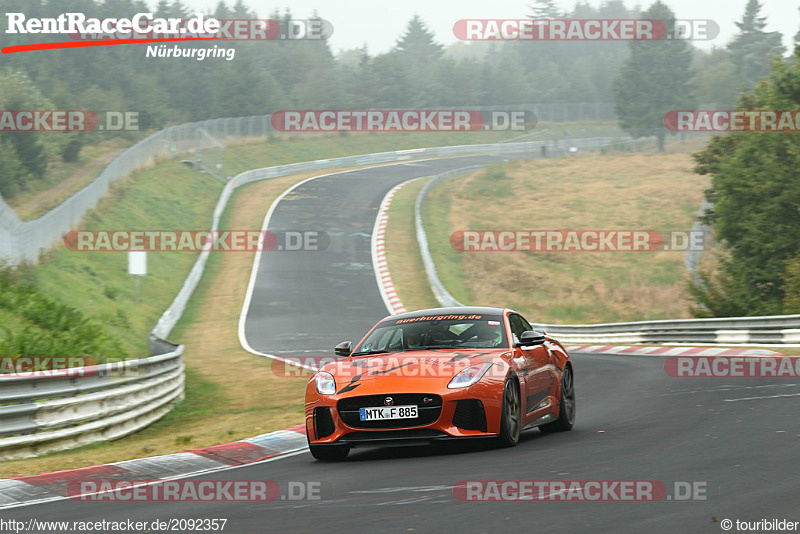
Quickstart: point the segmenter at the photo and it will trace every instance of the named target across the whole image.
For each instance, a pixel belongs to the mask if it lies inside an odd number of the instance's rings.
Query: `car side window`
[[[509,317],[510,326],[512,331],[512,334],[514,339],[514,343],[518,343],[522,333],[531,328],[526,328],[526,321],[520,316],[512,313]]]

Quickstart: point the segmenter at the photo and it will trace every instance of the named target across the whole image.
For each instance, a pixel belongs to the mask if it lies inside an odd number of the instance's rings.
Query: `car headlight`
[[[323,395],[333,395],[336,391],[336,387],[335,380],[332,374],[327,372],[321,371],[317,373],[315,381],[317,392]]]
[[[481,379],[481,378],[489,369],[492,365],[492,363],[482,363],[480,364],[476,364],[462,370],[452,378],[448,385],[448,389],[456,389],[471,386]]]

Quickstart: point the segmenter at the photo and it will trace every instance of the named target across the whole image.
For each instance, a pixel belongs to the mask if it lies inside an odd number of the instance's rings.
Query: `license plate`
[[[376,407],[360,408],[360,421],[384,420],[418,418],[418,407],[415,405],[408,405],[406,406]]]

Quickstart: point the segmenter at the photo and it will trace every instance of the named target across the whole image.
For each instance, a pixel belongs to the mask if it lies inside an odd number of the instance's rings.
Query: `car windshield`
[[[498,315],[445,315],[443,316],[428,316],[398,319],[388,319],[380,323],[362,342],[355,350],[354,355],[387,352],[440,348],[488,348],[507,347],[507,342],[502,317]]]

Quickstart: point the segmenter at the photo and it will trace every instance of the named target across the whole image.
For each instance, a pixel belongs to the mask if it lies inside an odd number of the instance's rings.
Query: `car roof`
[[[446,307],[417,310],[387,317],[393,320],[398,319],[413,318],[434,315],[504,315],[506,308],[471,306],[463,306],[461,307]]]

